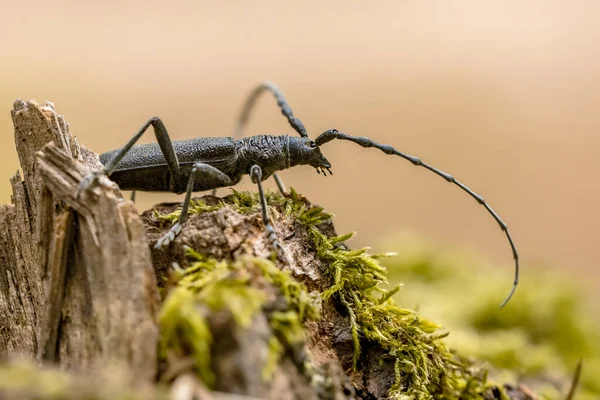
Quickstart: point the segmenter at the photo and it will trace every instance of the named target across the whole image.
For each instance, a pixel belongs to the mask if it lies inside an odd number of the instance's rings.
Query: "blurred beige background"
[[[71,124],[71,129],[86,146],[100,152],[119,147],[151,116],[161,116],[174,139],[229,135],[245,95],[256,83],[268,78],[279,85],[313,137],[331,127],[391,144],[452,174],[485,197],[509,225],[526,268],[556,266],[569,269],[595,289],[600,289],[598,254],[600,187],[598,156],[600,149],[600,2],[596,1],[384,1],[240,1],[218,2],[196,1],[10,2],[1,0],[0,23],[0,161],[2,202],[10,202],[8,178],[19,168],[14,148],[10,110],[15,98],[51,100]],[[410,230],[447,245],[473,249],[506,268],[507,289],[512,276],[510,251],[502,232],[483,208],[457,188],[403,160],[341,142],[328,145],[322,150],[332,163],[335,175],[326,179],[307,166],[282,173],[287,183],[336,214],[338,231],[358,230],[357,244],[375,245],[396,232]],[[251,133],[292,133],[271,98],[264,97],[249,127]],[[162,200],[178,198],[172,195],[140,194],[140,210]],[[143,141],[155,140],[150,133]]]

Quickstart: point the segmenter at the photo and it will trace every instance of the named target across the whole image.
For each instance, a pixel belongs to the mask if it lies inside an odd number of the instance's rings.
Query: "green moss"
[[[478,368],[468,361],[453,354],[441,339],[448,333],[440,330],[438,325],[416,315],[413,311],[396,306],[391,297],[400,290],[400,284],[389,288],[386,269],[381,265],[379,259],[390,254],[370,255],[366,249],[350,250],[343,245],[353,234],[329,237],[322,232],[320,225],[330,220],[332,216],[319,207],[312,206],[292,189],[289,196],[284,197],[277,193],[268,193],[268,203],[304,226],[315,249],[316,255],[327,266],[323,272],[332,284],[322,292],[322,300],[337,302],[346,311],[354,345],[353,368],[359,371],[362,367],[361,362],[369,356],[362,353],[362,346],[369,345],[381,349],[387,362],[393,363],[396,377],[389,394],[391,398],[404,399],[416,399],[479,398],[491,387],[484,369]],[[257,267],[268,282],[278,288],[288,305],[288,311],[270,313],[269,320],[274,337],[269,344],[269,361],[263,371],[266,377],[272,372],[278,359],[286,347],[303,339],[304,331],[303,324],[307,318],[315,318],[319,315],[318,296],[307,293],[306,288],[287,273],[279,270],[269,261],[255,258],[239,260],[231,264],[211,260],[190,252],[199,261],[186,270],[188,290],[197,286],[205,287],[207,280],[225,279],[228,271],[237,270],[243,277],[243,271]],[[228,204],[242,214],[257,211],[259,206],[258,194],[235,191],[215,208]],[[190,212],[204,212],[212,209],[205,205],[195,208]],[[226,302],[229,296],[221,299]]]
[[[421,305],[421,313],[442,322],[452,333],[446,342],[461,354],[488,362],[501,371],[496,372],[506,378],[524,381],[537,392],[544,394],[546,399],[561,399],[565,396],[577,361],[583,358],[583,368],[578,399],[591,399],[600,397],[600,341],[600,323],[597,315],[588,308],[582,290],[570,278],[547,266],[524,269],[520,287],[512,300],[500,311],[499,304],[511,283],[505,269],[482,268],[486,263],[472,255],[439,249],[412,238],[395,241],[394,246],[412,250],[386,262],[396,278],[412,283],[394,297],[405,304]],[[562,390],[558,390],[547,381],[562,382]]]
[[[170,292],[163,305],[160,319],[161,333],[161,348],[164,354],[170,352],[180,356],[192,356],[196,362],[196,369],[199,375],[208,386],[214,384],[214,375],[210,369],[210,350],[213,340],[202,310],[229,310],[237,324],[243,328],[250,325],[255,315],[262,310],[268,300],[269,291],[276,292],[276,296],[281,296],[287,304],[287,311],[265,313],[273,335],[269,342],[269,356],[266,364],[263,368],[263,378],[270,379],[284,350],[304,339],[304,322],[309,319],[315,319],[319,317],[320,299],[318,293],[309,293],[305,286],[297,281],[287,272],[281,271],[269,260],[252,257],[242,257],[233,262],[220,261],[200,254],[188,248],[188,254],[194,262],[181,273],[174,288]],[[256,276],[268,283],[270,287],[256,288],[252,286]]]
[[[212,335],[205,319],[200,311],[198,302],[193,292],[184,287],[177,287],[171,291],[162,306],[159,321],[161,332],[160,347],[164,357],[167,353],[172,353],[177,356],[184,356],[191,355],[194,359],[197,373],[207,385],[213,385],[215,378],[210,366]]]
[[[379,263],[379,258],[387,255],[374,256],[367,254],[366,250],[349,250],[336,244],[349,236],[328,238],[312,226],[308,231],[317,245],[317,255],[328,264],[333,285],[323,292],[323,299],[334,298],[342,303],[347,311],[354,343],[353,367],[358,370],[361,357],[361,342],[374,343],[387,352],[394,364],[396,380],[389,393],[390,398],[413,398],[417,399],[434,398],[477,398],[490,387],[483,375],[472,372],[469,363],[454,356],[440,340],[448,333],[439,330],[439,326],[416,315],[413,311],[396,306],[390,297],[399,290],[400,286],[385,289],[388,283],[386,278],[387,272]]]
[[[267,361],[264,366],[262,370],[262,377],[264,381],[269,381],[275,372],[279,361],[282,355],[283,355],[284,349],[281,343],[277,337],[273,336],[269,339],[268,346],[269,351]]]
[[[171,290],[163,305],[160,317],[161,337],[161,347],[164,352],[173,352],[180,356],[191,355],[196,362],[197,372],[206,384],[210,386],[214,383],[214,376],[210,368],[211,355],[210,350],[213,339],[202,311],[203,307],[214,311],[227,310],[231,313],[236,323],[243,327],[249,326],[256,313],[260,310],[266,299],[265,293],[249,285],[250,274],[243,266],[243,261],[230,264],[205,257],[189,249],[188,254],[197,260],[190,267],[184,270],[174,289]]]
[[[474,374],[469,363],[454,356],[440,340],[448,333],[440,331],[437,325],[417,316],[413,311],[397,307],[390,298],[399,291],[401,284],[387,289],[387,272],[378,260],[392,254],[369,255],[366,249],[350,250],[340,244],[351,238],[352,233],[329,238],[320,231],[319,225],[331,219],[331,215],[321,208],[308,205],[292,189],[290,199],[283,204],[284,211],[304,225],[315,248],[317,257],[324,261],[327,266],[326,272],[333,284],[322,293],[323,299],[337,301],[343,305],[347,313],[354,345],[353,368],[360,369],[361,343],[375,344],[387,352],[395,364],[396,380],[389,394],[391,398],[451,398],[461,396],[465,398],[477,397],[490,387],[485,373]]]
[[[277,288],[288,304],[288,309],[298,315],[298,319],[303,322],[308,319],[314,320],[320,318],[321,298],[317,292],[308,292],[307,287],[292,277],[289,271],[283,271],[278,268],[271,262],[267,260],[254,257],[253,262],[261,271],[267,281]]]
[[[199,213],[214,211],[224,206],[224,202],[220,202],[216,205],[207,205],[203,200],[199,199],[193,199],[190,201],[190,205],[188,209],[188,214],[201,214]],[[154,215],[158,220],[166,222],[175,223],[177,222],[179,218],[181,213],[181,209],[179,208],[174,211],[170,213],[166,214],[160,214],[155,208]]]

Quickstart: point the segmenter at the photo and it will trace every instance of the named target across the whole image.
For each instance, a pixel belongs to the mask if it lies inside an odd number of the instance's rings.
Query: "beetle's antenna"
[[[502,308],[510,299],[514,293],[517,287],[519,279],[519,256],[507,226],[494,210],[487,204],[483,198],[459,181],[455,179],[452,175],[446,173],[423,162],[418,158],[401,152],[389,145],[385,144],[379,144],[365,137],[357,137],[346,134],[333,129],[324,132],[316,138],[315,143],[320,146],[334,139],[347,140],[355,143],[365,148],[372,147],[376,148],[389,155],[397,155],[409,161],[414,165],[421,166],[442,177],[447,181],[455,184],[472,197],[480,204],[484,206],[487,210],[495,219],[506,236],[511,247],[515,263],[515,273],[513,286],[509,294],[500,306]]]
[[[283,94],[276,85],[269,81],[265,81],[254,88],[252,92],[249,95],[240,114],[234,133],[234,138],[239,138],[243,137],[243,131],[257,99],[263,91],[269,91],[274,95],[280,108],[282,113],[287,119],[292,128],[302,137],[308,137],[307,132],[302,122],[298,118],[294,117],[292,110]]]

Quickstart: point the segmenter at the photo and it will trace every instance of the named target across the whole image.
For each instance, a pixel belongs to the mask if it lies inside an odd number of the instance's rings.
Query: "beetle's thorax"
[[[248,162],[248,169],[252,165],[256,165],[260,166],[263,173],[263,180],[275,172],[286,169],[290,167],[289,136],[285,135],[278,136],[272,135],[258,135],[245,138],[239,141],[239,155]]]

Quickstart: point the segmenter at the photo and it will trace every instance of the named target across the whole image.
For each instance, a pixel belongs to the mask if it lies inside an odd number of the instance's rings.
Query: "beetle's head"
[[[317,172],[325,174],[326,169],[331,175],[331,164],[323,155],[318,145],[313,141],[308,138],[298,137],[289,137],[290,166],[303,165],[309,165],[317,169]]]

